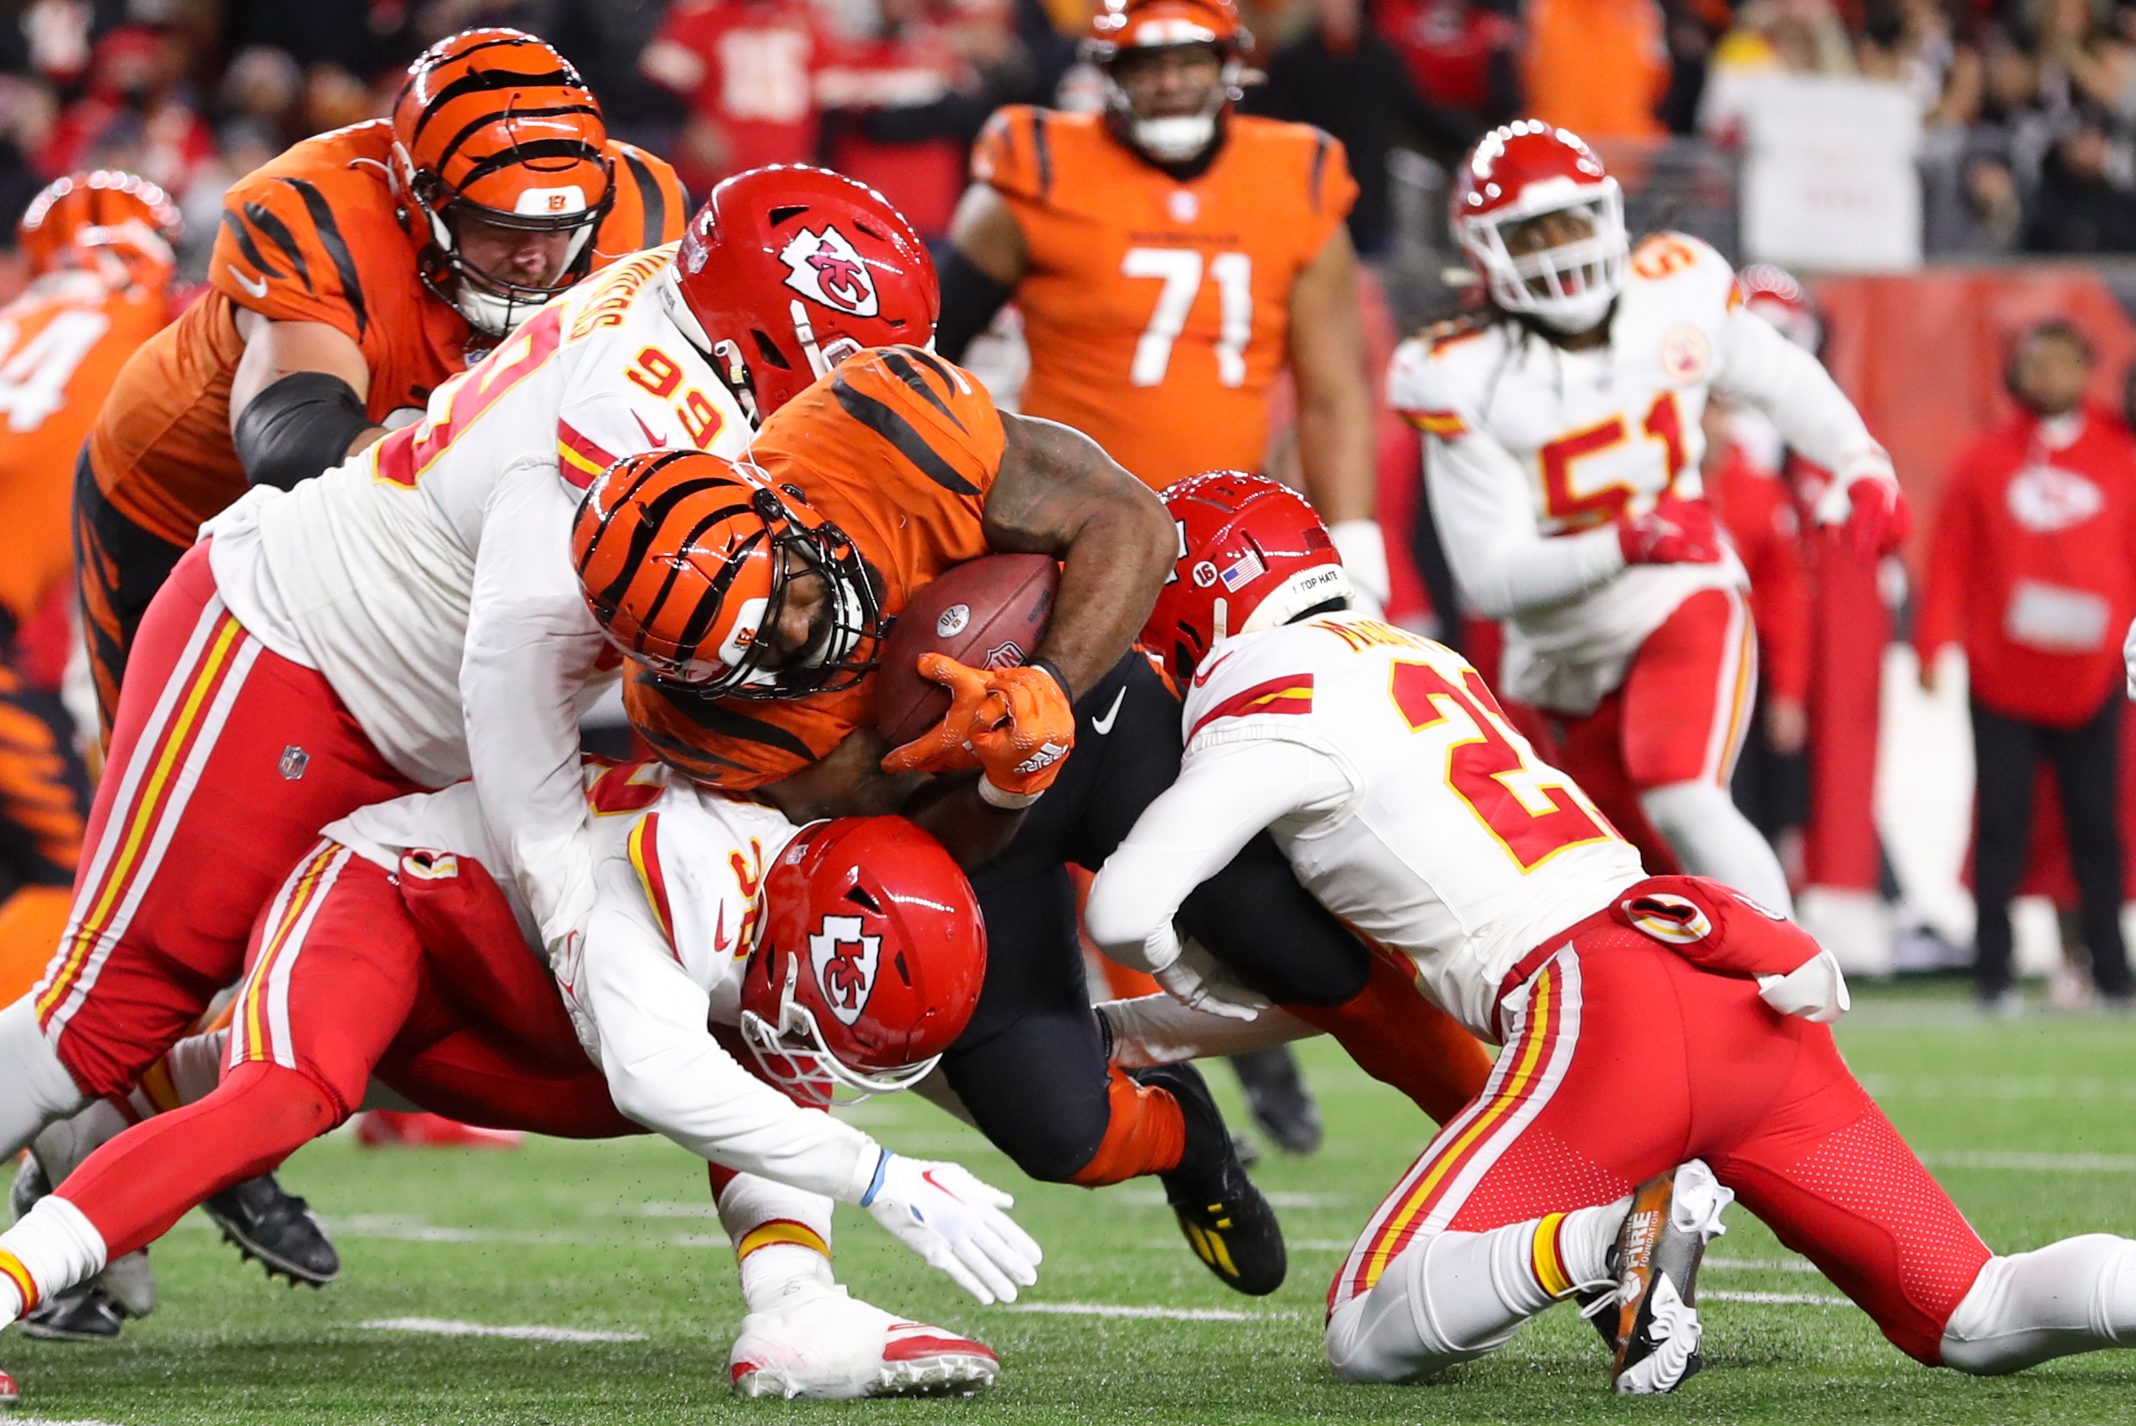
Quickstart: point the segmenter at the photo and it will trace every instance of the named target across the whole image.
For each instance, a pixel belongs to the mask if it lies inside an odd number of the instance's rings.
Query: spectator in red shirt
[[[1453,110],[1485,125],[1497,125],[1517,117],[1522,107],[1518,61],[1519,29],[1512,19],[1475,0],[1379,0],[1373,9],[1376,27],[1398,53],[1423,99],[1438,107]]]
[[[700,196],[724,176],[766,164],[808,162],[817,156],[821,113],[816,93],[817,74],[829,60],[831,38],[817,7],[806,0],[680,0],[669,13],[639,62],[645,76],[680,97],[691,111],[672,159],[687,189]]]
[[[2088,338],[2067,321],[2052,320],[2027,330],[2011,354],[2010,387],[2022,410],[1966,448],[1949,477],[1936,521],[1915,633],[1923,688],[1936,686],[1935,655],[1944,644],[1958,641],[1966,652],[1977,778],[1975,843],[1976,991],[1986,1009],[2013,1006],[2010,906],[2025,861],[2036,767],[2045,759],[2058,783],[2094,981],[2108,1001],[2129,1003],[2130,976],[2119,919],[2123,884],[2118,807],[2122,664],[2116,637],[2136,610],[2136,439],[2120,421],[2084,399],[2094,364]]]

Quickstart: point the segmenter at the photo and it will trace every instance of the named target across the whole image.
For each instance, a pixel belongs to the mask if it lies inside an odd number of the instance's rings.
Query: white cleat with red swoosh
[[[795,1286],[774,1309],[748,1314],[729,1356],[734,1391],[743,1396],[824,1399],[912,1395],[974,1395],[993,1383],[1001,1367],[995,1352],[982,1343],[935,1326],[901,1319],[848,1295],[844,1287],[812,1282]]]

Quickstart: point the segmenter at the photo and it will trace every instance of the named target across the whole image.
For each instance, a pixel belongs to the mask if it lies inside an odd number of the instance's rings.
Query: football
[[[958,565],[918,591],[899,615],[884,646],[878,670],[877,726],[893,748],[922,734],[949,710],[948,690],[918,674],[915,665],[921,655],[937,651],[973,667],[1011,667],[1026,662],[1045,635],[1059,580],[1058,565],[1050,556],[1031,554],[988,555]]]

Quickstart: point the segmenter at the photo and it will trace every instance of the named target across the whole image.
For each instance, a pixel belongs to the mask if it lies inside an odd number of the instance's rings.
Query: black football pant
[[[1176,779],[1183,746],[1180,701],[1142,655],[1131,653],[1076,704],[1076,746],[1057,782],[1032,808],[1011,847],[972,876],[987,925],[990,962],[973,1020],[941,1063],[947,1080],[986,1136],[1035,1179],[1068,1182],[1096,1154],[1109,1121],[1108,1068],[1085,977],[1069,863],[1095,871],[1126,836],[1145,808]],[[1185,901],[1181,924],[1244,982],[1273,1001],[1289,1004],[1339,1005],[1364,990],[1370,967],[1367,948],[1299,885],[1287,860],[1264,833]]]
[[[2070,857],[2079,892],[2080,919],[2096,985],[2104,995],[2129,995],[2130,973],[2120,922],[2123,881],[2123,846],[2119,822],[2121,689],[2116,686],[2093,716],[2076,728],[2058,729],[2006,717],[1973,700],[1971,707],[1977,777],[1975,845],[1976,945],[1976,992],[1985,998],[2001,994],[2012,985],[2010,906],[2022,876],[2033,818],[2035,773],[2042,758],[2051,764],[2062,802]]]

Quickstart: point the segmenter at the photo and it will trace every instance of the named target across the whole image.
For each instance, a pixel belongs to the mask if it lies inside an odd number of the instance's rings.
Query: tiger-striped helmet
[[[94,266],[118,281],[159,289],[176,274],[175,248],[184,228],[178,208],[159,186],[137,175],[120,171],[77,172],[53,181],[34,198],[18,224],[17,238],[34,278],[64,266]]]
[[[592,236],[614,200],[613,178],[601,108],[575,68],[549,45],[516,29],[470,29],[433,45],[412,63],[392,113],[397,177],[403,200],[421,220],[423,281],[483,333],[504,336],[537,307],[584,276],[592,265]],[[494,228],[526,233],[564,233],[569,239],[559,270],[531,283],[477,267],[460,252],[464,236],[455,225],[470,217]]]
[[[774,487],[763,470],[703,451],[646,452],[619,460],[594,481],[579,506],[572,530],[572,558],[588,604],[611,644],[661,678],[712,696],[784,698],[851,687],[874,668],[884,630],[878,596],[864,561],[841,530],[821,518],[792,486]],[[765,632],[775,628],[798,579],[821,577],[828,587],[804,648],[789,653],[773,647]]]

